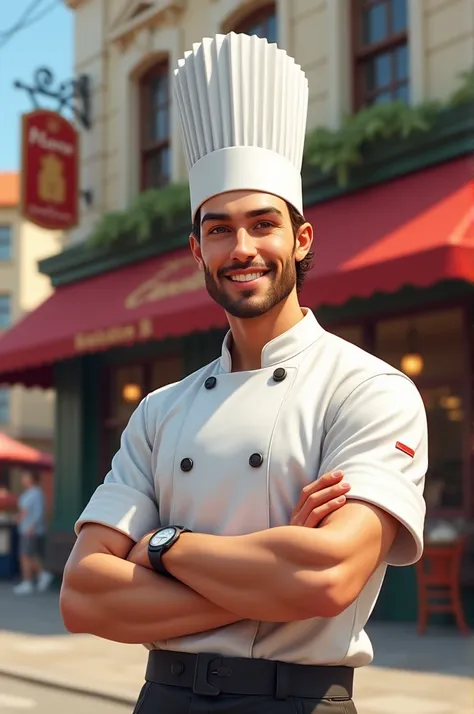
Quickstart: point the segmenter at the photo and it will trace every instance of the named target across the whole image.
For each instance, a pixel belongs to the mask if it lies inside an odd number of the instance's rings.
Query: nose
[[[236,231],[235,238],[235,242],[232,250],[230,256],[232,260],[243,262],[258,255],[254,241],[245,228],[241,228]]]

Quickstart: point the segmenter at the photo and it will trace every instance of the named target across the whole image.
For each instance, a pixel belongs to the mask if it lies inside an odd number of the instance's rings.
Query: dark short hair
[[[29,468],[23,468],[21,472],[22,475],[28,476],[31,480],[33,484],[38,485],[40,484],[41,480],[41,476],[39,472],[34,470],[30,470]]]
[[[314,257],[314,253],[311,249],[306,256],[300,261],[296,262],[296,285],[298,294],[302,289],[307,272],[311,269]],[[292,204],[286,202],[295,241],[298,231],[307,221]],[[192,233],[199,242],[201,235],[201,209],[199,208],[196,213],[193,223]]]

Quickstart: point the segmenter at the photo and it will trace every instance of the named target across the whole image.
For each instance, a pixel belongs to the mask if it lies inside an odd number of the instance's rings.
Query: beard
[[[206,287],[210,297],[228,313],[234,317],[247,319],[261,316],[271,310],[290,295],[296,284],[296,266],[294,258],[290,257],[286,262],[279,278],[274,277],[276,273],[276,265],[272,263],[258,266],[254,265],[250,262],[244,264],[234,265],[219,270],[217,279],[211,274],[206,265],[204,265],[205,281]],[[271,281],[268,289],[264,295],[255,295],[256,290],[241,291],[238,296],[232,297],[223,286],[226,280],[225,273],[230,269],[244,269],[253,268],[269,270],[268,277]]]

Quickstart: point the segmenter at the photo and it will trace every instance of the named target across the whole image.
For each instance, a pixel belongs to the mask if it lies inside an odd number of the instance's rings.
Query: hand
[[[151,538],[157,529],[156,528],[144,536],[133,546],[127,557],[127,560],[135,564],[152,570],[148,554],[148,545]]]
[[[303,526],[311,528],[318,526],[325,517],[330,513],[337,510],[343,506],[346,501],[346,494],[350,489],[350,484],[342,482],[343,472],[327,473],[305,487],[301,491],[300,497],[292,513],[290,525]]]

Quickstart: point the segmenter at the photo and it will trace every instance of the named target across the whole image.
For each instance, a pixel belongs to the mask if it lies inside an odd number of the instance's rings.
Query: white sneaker
[[[34,593],[34,589],[32,581],[23,581],[12,589],[15,595],[29,595]]]
[[[37,588],[39,592],[44,592],[48,589],[52,582],[54,578],[53,574],[45,571],[43,571],[38,577],[37,584]]]

